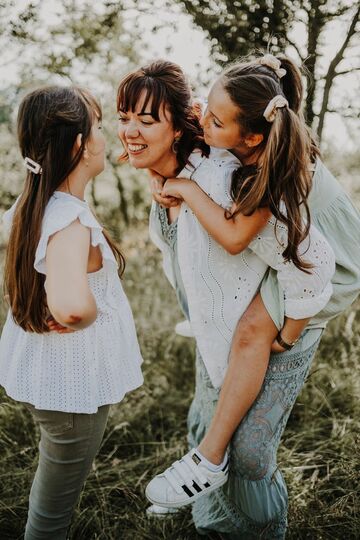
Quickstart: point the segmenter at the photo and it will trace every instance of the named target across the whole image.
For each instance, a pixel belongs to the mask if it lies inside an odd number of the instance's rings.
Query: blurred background
[[[123,74],[153,58],[166,57],[180,64],[188,75],[196,96],[203,97],[224,65],[255,50],[285,52],[307,68],[305,115],[320,141],[325,162],[360,208],[360,157],[358,140],[360,135],[360,72],[359,3],[355,0],[191,0],[116,0],[37,0],[0,0],[0,210],[2,214],[16,199],[24,178],[24,167],[17,147],[15,121],[19,102],[26,91],[43,84],[78,84],[88,87],[100,99],[104,113],[103,125],[107,142],[107,168],[91,185],[86,196],[101,220],[120,243],[128,261],[124,284],[133,309],[144,358],[145,385],[112,409],[105,440],[78,507],[70,533],[70,539],[162,539],[189,540],[197,538],[187,509],[174,519],[155,522],[145,516],[144,485],[155,474],[186,450],[186,415],[193,392],[194,341],[174,335],[174,327],[181,317],[174,295],[162,273],[159,255],[148,239],[147,226],[150,198],[145,173],[117,163],[122,148],[117,138],[116,89]],[[328,326],[307,384],[293,410],[278,457],[288,483],[290,497],[289,534],[290,539],[360,539],[359,492],[360,394],[359,359],[360,302]],[[21,539],[27,511],[27,499],[36,463],[37,433],[27,412],[0,392],[0,540]],[[0,256],[3,261],[6,239],[0,225]],[[1,302],[0,321],[2,326],[6,310]]]

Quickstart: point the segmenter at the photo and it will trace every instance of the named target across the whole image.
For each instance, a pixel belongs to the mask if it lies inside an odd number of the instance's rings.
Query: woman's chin
[[[129,155],[129,162],[131,166],[137,169],[149,168],[148,167],[148,163],[147,165],[146,160],[140,158],[142,157],[138,156],[135,156]]]

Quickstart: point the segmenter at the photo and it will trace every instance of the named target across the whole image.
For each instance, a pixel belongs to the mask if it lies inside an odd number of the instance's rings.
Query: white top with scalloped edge
[[[102,232],[102,228],[91,211],[87,203],[69,194],[56,191],[51,198],[45,210],[40,240],[36,252],[34,266],[35,270],[46,275],[46,251],[49,237],[78,219],[82,224],[91,230],[91,245],[100,247],[103,259],[103,266],[99,271],[88,274],[89,285],[97,305],[97,319],[89,327],[69,334],[60,334],[53,332],[41,334],[26,332],[14,322],[10,309],[0,339],[0,382],[9,396],[16,400],[33,404],[38,409],[78,413],[95,413],[100,405],[118,403],[126,393],[140,386],[144,382],[140,367],[142,360],[131,310],[118,275],[117,262]],[[4,215],[4,222],[10,229],[16,203]]]

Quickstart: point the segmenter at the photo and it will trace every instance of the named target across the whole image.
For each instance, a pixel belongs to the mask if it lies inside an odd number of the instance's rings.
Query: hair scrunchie
[[[288,107],[289,105],[288,101],[287,100],[284,96],[280,95],[276,95],[275,97],[271,99],[264,111],[263,115],[267,121],[271,123],[275,120],[276,114],[278,108]]]
[[[271,54],[267,54],[262,57],[258,58],[257,61],[259,64],[264,65],[268,67],[273,70],[280,79],[286,75],[287,73],[286,69],[282,68],[281,67],[281,61]]]

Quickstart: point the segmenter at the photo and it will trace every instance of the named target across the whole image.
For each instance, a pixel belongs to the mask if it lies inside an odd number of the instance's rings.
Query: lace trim
[[[238,481],[259,482],[254,484],[254,490],[261,490],[262,485],[274,482],[277,469],[276,456],[281,437],[294,404],[310,368],[312,359],[318,345],[319,340],[305,351],[272,355],[264,382],[258,397],[238,427],[232,439],[230,450],[230,475]],[[195,525],[200,528],[215,530],[229,534],[229,538],[241,533],[250,538],[272,540],[285,538],[287,523],[287,509],[286,504],[273,519],[267,523],[259,523],[245,514],[232,498],[226,486],[195,504],[193,510]],[[217,392],[211,385],[201,357],[197,352],[197,376],[195,397],[189,415],[189,440],[194,447],[198,444],[209,424],[217,401]],[[219,521],[214,516],[214,512],[219,512]],[[223,521],[226,516],[227,522]]]
[[[309,360],[313,355],[317,347],[317,341],[309,350],[306,354],[302,351],[289,355],[289,353],[283,356],[283,353],[271,355],[269,366],[265,377],[265,381],[268,380],[281,379],[288,378],[298,373],[300,376],[300,372],[307,369]]]
[[[157,205],[158,213],[162,232],[164,239],[168,245],[172,246],[176,240],[177,232],[177,219],[171,223],[169,223],[168,218],[167,212],[166,208],[163,208],[159,205]]]
[[[260,540],[267,540],[284,539],[287,526],[287,505],[277,517],[264,525],[257,522],[249,517],[232,503],[223,491],[224,487],[207,496],[214,499],[219,506],[221,510],[231,524],[226,526],[226,533],[231,536],[233,533],[242,534],[246,533],[250,535],[250,538],[254,538],[254,534]],[[193,514],[195,525],[202,529],[206,529],[206,506],[203,499],[195,503],[193,509]],[[223,520],[221,519],[218,527],[211,519],[211,530],[216,530],[221,533],[224,532]]]

